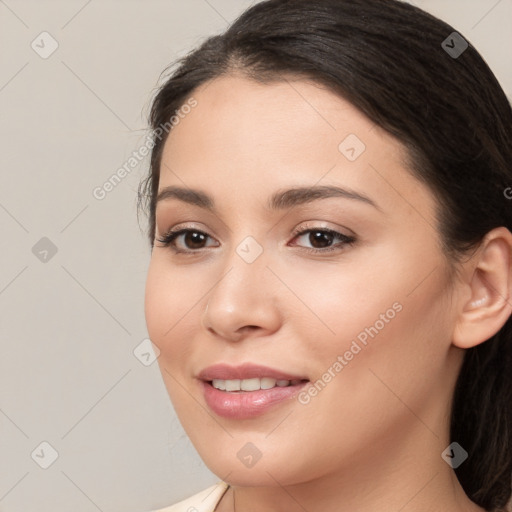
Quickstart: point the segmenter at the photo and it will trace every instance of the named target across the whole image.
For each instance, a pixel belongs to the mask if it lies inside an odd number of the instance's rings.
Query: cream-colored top
[[[212,486],[188,498],[168,507],[152,511],[150,512],[213,512],[220,501],[222,497],[229,487],[227,483],[221,481]]]

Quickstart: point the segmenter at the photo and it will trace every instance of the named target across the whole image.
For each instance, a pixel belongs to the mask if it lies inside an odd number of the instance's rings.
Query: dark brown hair
[[[150,115],[151,129],[156,130],[169,121],[198,86],[223,75],[236,72],[263,83],[282,80],[290,76],[307,78],[328,87],[349,101],[378,125],[399,139],[407,149],[411,173],[430,188],[438,202],[438,229],[445,253],[454,268],[469,251],[475,249],[488,231],[500,225],[512,230],[512,206],[503,193],[512,183],[512,108],[495,76],[469,41],[444,22],[409,4],[396,0],[269,0],[258,3],[243,13],[223,34],[212,36],[178,62],[154,99]],[[512,455],[511,449],[512,417],[512,325],[510,317],[501,330],[489,340],[466,351],[453,399],[450,436],[469,453],[469,458],[454,471],[469,498],[488,511],[502,511],[511,495]],[[152,248],[155,234],[155,202],[158,190],[161,156],[166,137],[160,137],[153,148],[149,173],[139,186],[139,204],[149,215],[149,239]]]

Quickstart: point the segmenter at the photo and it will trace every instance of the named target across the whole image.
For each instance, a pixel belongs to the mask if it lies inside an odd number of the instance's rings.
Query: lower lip
[[[281,387],[277,386],[271,389],[246,392],[230,392],[219,390],[213,387],[211,383],[202,381],[204,397],[207,404],[212,411],[218,415],[226,418],[235,419],[246,419],[258,416],[264,413],[271,408],[288,400],[294,397],[309,381],[302,382],[299,384]]]

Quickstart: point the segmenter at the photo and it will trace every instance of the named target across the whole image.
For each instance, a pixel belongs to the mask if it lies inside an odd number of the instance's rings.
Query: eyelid
[[[325,221],[306,221],[300,224],[292,230],[292,235],[300,234],[308,230],[312,230],[336,232],[348,238],[355,237],[357,236],[356,233],[349,229],[344,227],[333,227],[323,224],[329,224]],[[344,233],[342,230],[348,231]]]
[[[306,230],[311,229],[334,231],[349,238],[358,236],[351,230],[344,227],[332,227],[321,225],[326,223],[326,221],[319,221],[306,221],[293,228],[291,234],[295,236]],[[163,230],[163,234],[159,235],[159,231],[157,227],[155,236],[159,236],[163,237],[172,232],[176,232],[182,229],[188,229],[204,233],[212,238],[215,238],[209,234],[207,229],[199,227],[195,224],[185,223],[180,223],[167,230]],[[339,232],[341,228],[349,232],[348,233]]]
[[[292,233],[292,240],[313,232],[321,232],[328,233],[341,241],[329,247],[318,249],[299,246],[302,250],[314,255],[326,256],[332,252],[337,253],[344,252],[346,246],[351,246],[358,241],[358,237],[350,230],[352,234],[348,235],[340,231],[339,228],[335,229],[326,226],[322,226],[322,221],[311,221],[305,225],[301,225],[295,228]],[[292,247],[296,246],[295,243]]]
[[[175,233],[182,230],[188,230],[200,232],[205,234],[214,239],[209,233],[207,229],[200,227],[196,224],[192,224],[185,222],[179,223],[175,225],[168,229],[163,229],[161,233],[157,226],[155,234],[155,239],[158,237],[165,237],[171,233]]]
[[[183,232],[193,232],[200,233],[205,235],[209,238],[215,240],[215,238],[208,233],[208,231],[186,223],[184,224],[178,224],[174,226],[168,230],[164,231],[162,235],[156,235],[154,240],[162,243],[161,247],[171,247],[175,253],[198,253],[207,248],[193,250],[187,249],[186,250],[176,249],[172,246],[175,239],[183,234]],[[172,236],[172,240],[167,241]]]
[[[314,255],[326,255],[326,253],[334,252],[338,253],[344,250],[346,245],[351,246],[359,239],[355,234],[347,235],[335,229],[321,225],[324,221],[309,221],[294,228],[291,235],[293,240],[300,236],[304,236],[309,232],[320,232],[329,233],[339,242],[331,246],[323,248],[305,247],[294,243],[291,247],[298,247],[302,250]],[[162,243],[161,247],[168,248],[176,254],[190,255],[197,255],[202,253],[209,247],[204,247],[197,249],[180,249],[176,247],[175,240],[182,235],[192,232],[199,233],[213,240],[216,239],[205,230],[199,229],[188,224],[178,224],[170,229],[160,237],[156,237],[156,241]]]

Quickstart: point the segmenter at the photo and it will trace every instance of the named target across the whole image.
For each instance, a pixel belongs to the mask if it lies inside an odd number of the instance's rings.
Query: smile
[[[240,420],[259,416],[279,406],[283,406],[296,396],[305,385],[309,383],[309,378],[264,366],[246,362],[237,366],[233,366],[223,363],[210,366],[202,370],[197,376],[201,383],[203,396],[206,404],[211,411],[221,417]]]
[[[302,380],[295,379],[293,380],[278,380],[268,377],[263,378],[239,379],[226,380],[218,379],[214,379],[211,383],[213,387],[219,390],[230,392],[249,392],[261,390],[271,389],[275,387],[287,387],[299,384]]]

